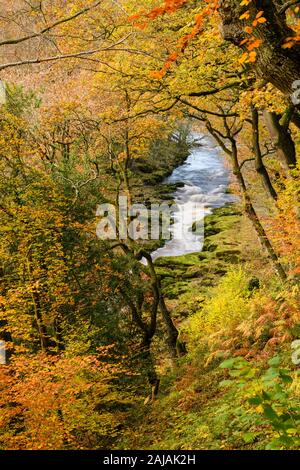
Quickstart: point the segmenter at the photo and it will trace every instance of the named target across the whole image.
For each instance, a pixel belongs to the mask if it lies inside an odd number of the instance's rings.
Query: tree
[[[0,70],[9,69],[25,65],[49,63],[67,59],[83,59],[97,55],[99,52],[108,51],[123,43],[127,38],[110,38],[111,32],[108,23],[100,28],[96,27],[97,32],[91,37],[88,29],[98,21],[98,15],[103,16],[110,3],[103,0],[85,3],[80,1],[71,2],[67,5],[60,1],[50,2],[40,2],[36,5],[21,0],[16,7],[12,8],[10,4],[5,5],[5,13],[1,21],[3,29],[3,38],[0,42],[2,53],[7,58],[0,66]],[[74,41],[74,32],[81,30],[81,36]],[[42,51],[42,55],[34,53],[34,49]]]
[[[128,402],[125,394],[119,392],[113,382],[117,380],[119,376],[128,373],[121,364],[108,362],[108,356],[112,356],[110,350],[101,348],[96,356],[57,356],[51,357],[41,354],[20,356],[15,358],[9,366],[2,366],[0,370],[1,382],[0,417],[1,428],[0,437],[0,448],[7,450],[59,450],[104,448],[111,444],[125,418],[124,412],[111,412],[110,408]]]
[[[254,63],[254,67],[257,74],[265,80],[271,83],[289,98],[294,92],[293,84],[299,79],[300,55],[300,48],[294,31],[288,23],[288,11],[297,3],[286,1],[270,1],[254,0],[243,2],[236,0],[225,0],[220,2],[220,6],[219,10],[223,27],[222,32],[225,39],[231,42],[236,46],[241,47],[247,50],[249,38],[254,38],[259,41],[258,45],[255,49],[256,54]],[[291,47],[287,47],[288,41],[295,37],[295,42]],[[257,17],[261,12],[261,16]]]

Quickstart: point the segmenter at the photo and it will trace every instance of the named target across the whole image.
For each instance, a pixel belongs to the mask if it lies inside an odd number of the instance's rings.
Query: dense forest
[[[98,450],[105,449],[244,450],[298,449],[300,445],[300,204],[300,2],[287,0],[1,0],[0,40],[0,450]],[[192,155],[200,161],[207,144],[228,177],[223,190],[225,203],[208,206],[198,250],[190,250],[170,256],[152,256],[167,243],[161,229],[157,236],[147,236],[139,211],[152,205],[171,205],[187,183],[167,178]],[[118,220],[111,224],[100,207],[115,208]],[[121,197],[127,199],[126,228],[121,227]],[[203,183],[209,181],[203,163]]]

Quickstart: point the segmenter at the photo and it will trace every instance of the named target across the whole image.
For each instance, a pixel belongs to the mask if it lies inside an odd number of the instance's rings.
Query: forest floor
[[[274,433],[270,423],[263,419],[259,410],[252,412],[245,404],[245,395],[239,388],[219,386],[226,376],[219,364],[227,357],[246,356],[260,370],[267,369],[269,360],[279,352],[285,365],[291,365],[290,342],[279,344],[273,341],[273,331],[280,321],[276,313],[270,315],[267,310],[270,303],[274,306],[278,297],[284,302],[283,286],[279,282],[267,257],[262,251],[257,237],[250,221],[242,213],[241,206],[237,203],[216,210],[205,219],[205,242],[202,252],[171,258],[159,258],[155,263],[160,276],[168,307],[180,332],[180,340],[186,344],[187,354],[175,363],[156,356],[157,367],[161,380],[160,392],[155,403],[144,405],[144,395],[139,398],[130,414],[120,442],[114,443],[118,449],[265,449]],[[299,404],[299,380],[294,401]],[[222,326],[222,315],[228,315],[228,321]],[[210,324],[202,316],[202,312],[208,314]]]

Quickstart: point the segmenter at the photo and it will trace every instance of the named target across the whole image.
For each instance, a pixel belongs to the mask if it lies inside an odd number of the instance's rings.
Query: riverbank
[[[261,251],[257,238],[249,220],[244,216],[239,205],[235,204],[216,209],[205,220],[205,240],[203,252],[177,257],[159,259],[154,263],[161,278],[167,304],[180,331],[180,339],[185,343],[187,355],[178,360],[176,368],[156,357],[157,367],[161,380],[160,392],[156,401],[145,406],[142,400],[136,405],[134,413],[130,413],[128,427],[123,433],[121,449],[225,450],[265,449],[275,433],[262,411],[251,410],[241,388],[219,385],[230,376],[219,365],[225,358],[244,356],[260,370],[267,370],[269,361],[276,353],[279,343],[282,366],[288,368],[291,364],[289,343],[281,342],[287,330],[290,319],[282,317],[282,306],[288,306],[293,296],[287,291],[286,297],[266,257]],[[300,396],[296,394],[290,400],[297,405]],[[280,292],[280,300],[275,300]],[[255,374],[251,380],[257,381]]]
[[[241,229],[242,219],[242,214],[238,205],[229,204],[223,207],[215,209],[212,214],[205,217],[204,226],[204,243],[202,251],[177,257],[167,257],[157,259],[155,263],[159,275],[161,276],[163,288],[165,295],[169,301],[176,300],[176,314],[185,316],[190,313],[190,307],[194,312],[195,306],[190,303],[186,304],[186,296],[188,295],[192,297],[194,292],[198,296],[205,295],[208,288],[216,283],[228,270],[231,264],[235,264],[242,260],[242,246],[236,235]],[[182,304],[183,308],[177,309]],[[172,306],[174,309],[174,302]]]
[[[174,223],[171,228],[171,239],[167,241],[163,247],[155,251],[152,255],[153,260],[163,257],[169,257],[180,256],[201,251],[203,244],[202,226],[205,215],[210,214],[214,209],[222,207],[229,203],[235,202],[236,198],[227,190],[230,182],[230,177],[226,162],[212,139],[208,136],[192,132],[191,136],[201,142],[201,145],[193,146],[188,157],[184,163],[175,169],[166,181],[167,183],[176,184],[182,184],[182,187],[178,188],[173,195],[177,209],[174,215]]]
[[[147,158],[140,158],[131,162],[130,173],[130,185],[132,197],[136,204],[142,204],[148,208],[153,204],[161,204],[165,202],[173,203],[176,190],[185,184],[179,181],[171,183],[167,182],[167,178],[171,175],[174,170],[184,164],[191,152],[194,144],[188,138],[188,132],[184,132],[183,136],[176,139],[170,137],[166,140],[158,140],[152,147]],[[140,241],[140,244],[144,246],[149,252],[153,252],[164,245],[164,239],[154,240]]]
[[[298,339],[297,326],[299,322],[296,305],[299,298],[299,292],[283,286],[275,274],[266,254],[262,249],[251,222],[244,214],[240,204],[236,203],[213,209],[212,214],[205,216],[205,236],[203,250],[179,256],[161,257],[155,261],[156,270],[161,279],[165,299],[173,320],[180,332],[180,341],[185,344],[187,354],[179,359],[175,366],[160,349],[164,332],[161,324],[159,336],[154,338],[154,345],[156,368],[160,378],[160,390],[156,401],[145,406],[143,393],[137,395],[137,400],[129,414],[127,423],[122,433],[122,442],[116,442],[116,449],[175,450],[238,450],[276,448],[277,417],[273,423],[269,410],[285,409],[289,406],[299,406],[299,381],[296,377],[291,362],[290,346],[293,339]],[[264,390],[263,374],[272,374],[279,379],[274,385],[281,387],[281,396],[273,396],[268,389]],[[247,374],[243,386],[234,386],[240,374],[240,369],[229,371],[236,358],[244,358]],[[255,399],[255,407],[247,399],[254,396],[258,389],[264,394]],[[219,366],[227,358],[231,358],[226,369]],[[285,371],[284,380],[280,383],[280,371]],[[292,394],[288,387],[292,381],[294,386]]]

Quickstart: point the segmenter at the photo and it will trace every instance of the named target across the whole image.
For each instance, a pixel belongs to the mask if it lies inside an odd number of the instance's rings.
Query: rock
[[[221,251],[217,251],[215,254],[217,258],[231,263],[236,263],[240,261],[240,257],[241,253],[239,250],[225,250]]]
[[[191,266],[193,267],[188,268],[186,272],[184,273],[182,277],[185,279],[190,279],[202,277],[203,273],[201,267],[202,266]]]
[[[251,278],[248,284],[248,290],[251,291],[256,290],[254,289],[259,289],[260,287],[260,280],[256,277],[252,277],[254,278]]]
[[[216,224],[216,222],[212,223],[208,224],[210,225],[205,225],[204,232],[204,236],[207,237],[214,235],[215,235],[221,232],[221,229],[215,226]]]

